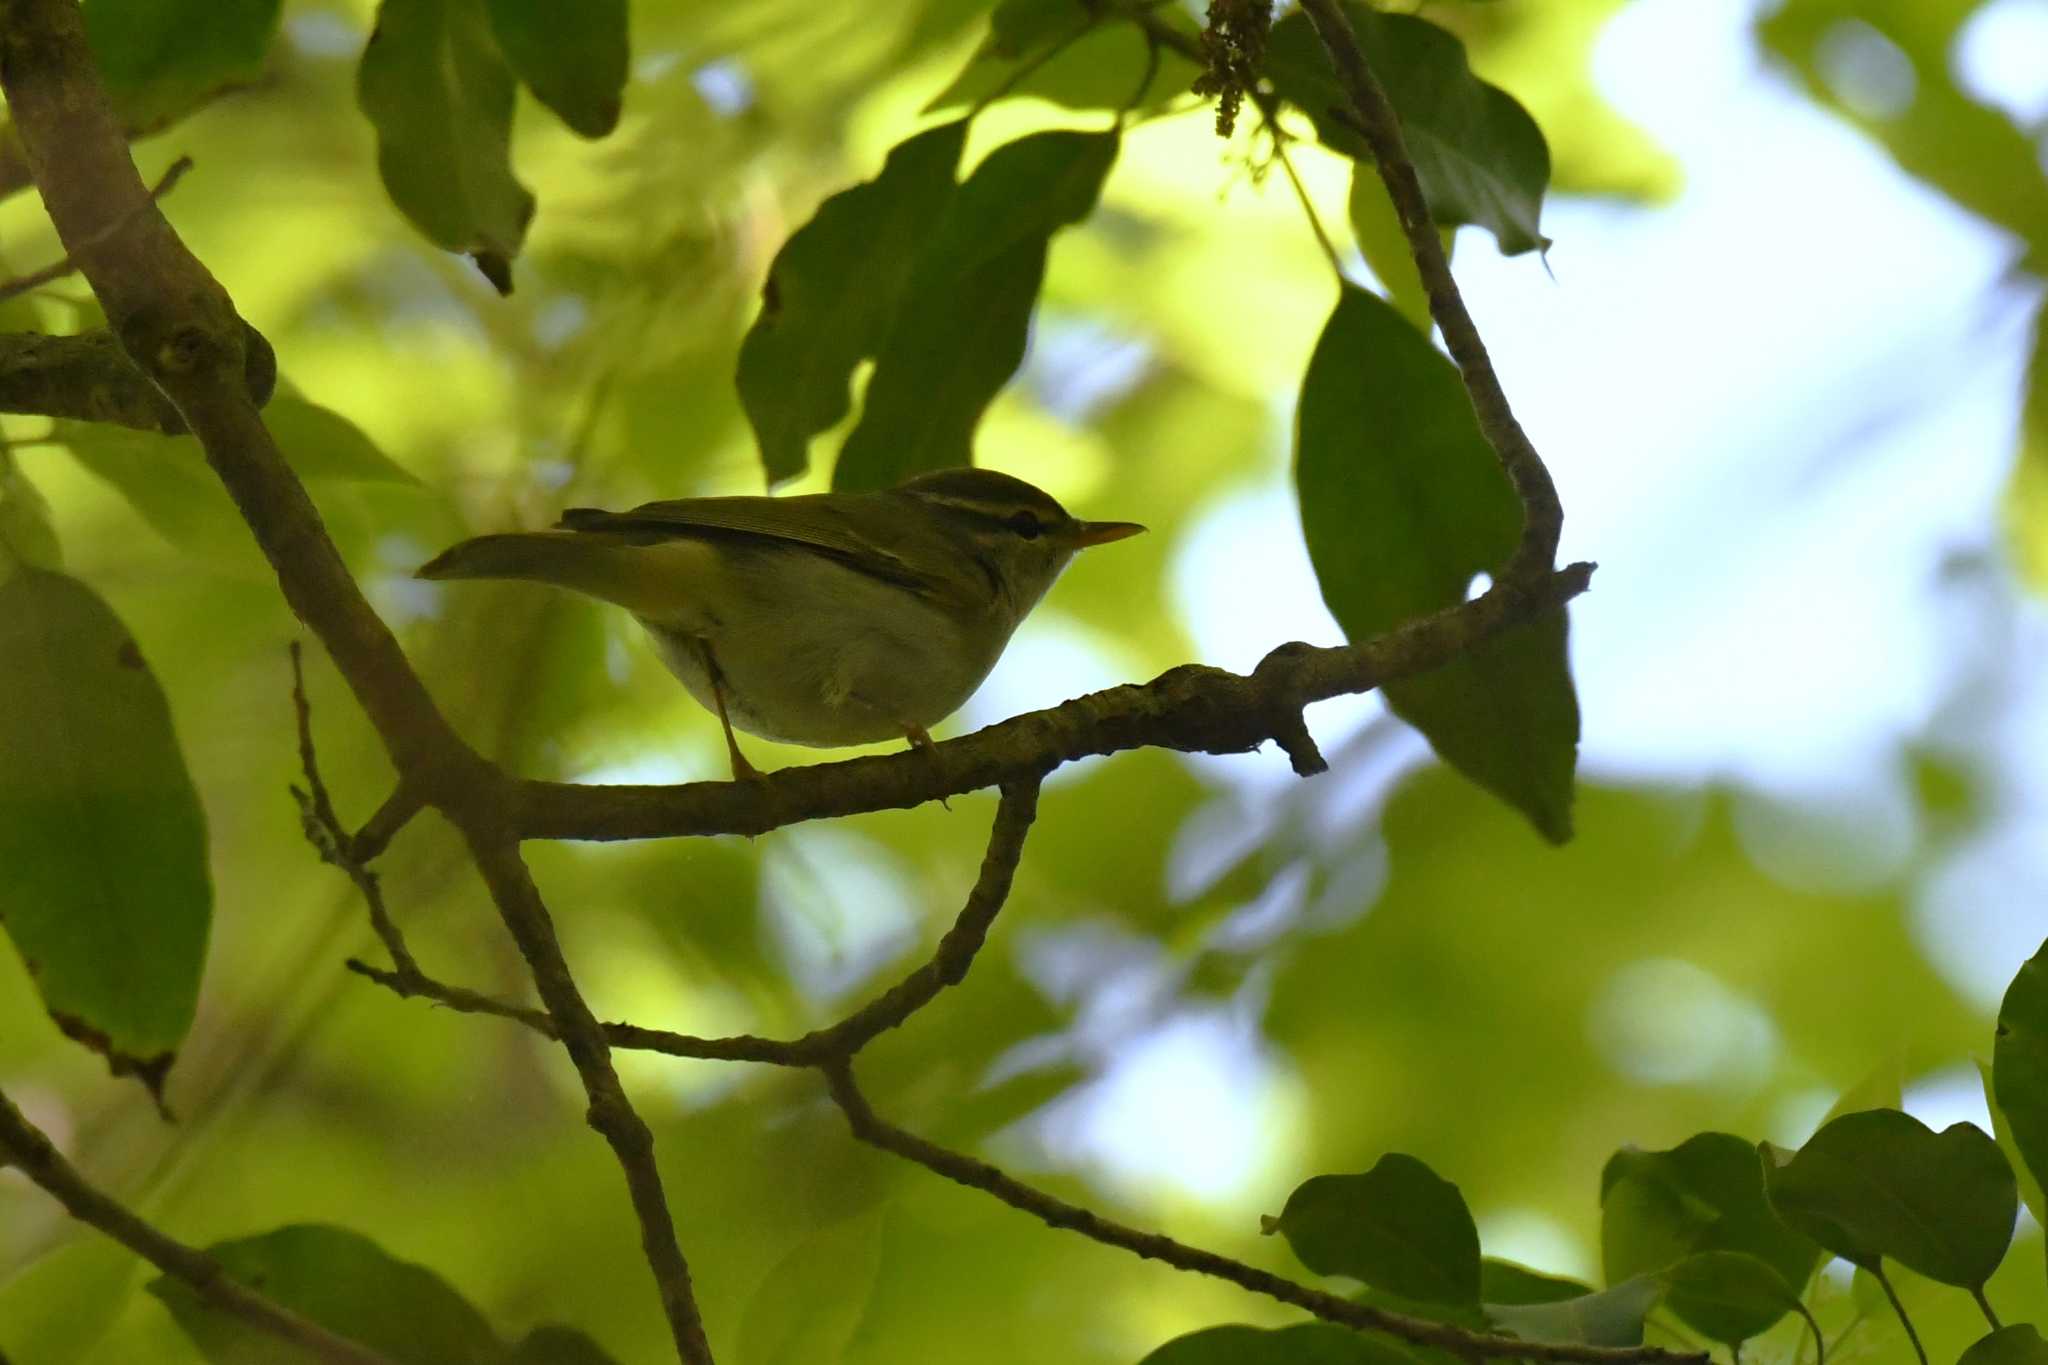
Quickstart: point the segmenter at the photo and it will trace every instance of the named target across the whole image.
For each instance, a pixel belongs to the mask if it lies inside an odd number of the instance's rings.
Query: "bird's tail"
[[[537,581],[575,590],[647,615],[670,615],[690,599],[692,584],[678,554],[652,554],[621,537],[603,533],[554,530],[484,535],[456,544],[414,572],[421,579],[511,579]]]

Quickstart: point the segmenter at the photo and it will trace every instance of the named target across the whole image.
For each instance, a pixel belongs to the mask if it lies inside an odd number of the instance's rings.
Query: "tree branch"
[[[1351,101],[1350,120],[1365,139],[1390,196],[1428,296],[1431,314],[1463,379],[1480,427],[1522,502],[1525,518],[1521,541],[1501,577],[1514,584],[1532,584],[1553,567],[1562,526],[1562,509],[1551,476],[1513,413],[1488,352],[1456,284],[1391,101],[1370,68],[1338,0],[1301,0],[1301,7],[1328,52],[1334,70]]]
[[[978,1189],[1048,1224],[1181,1270],[1210,1276],[1305,1310],[1321,1319],[1360,1330],[1380,1332],[1414,1344],[1442,1348],[1462,1358],[1607,1365],[1709,1365],[1705,1354],[1674,1352],[1658,1347],[1613,1348],[1539,1342],[1467,1330],[1445,1323],[1384,1310],[1303,1285],[1249,1264],[1108,1219],[1015,1179],[988,1162],[936,1145],[877,1116],[854,1079],[850,1057],[821,1063],[834,1103],[843,1111],[856,1138],[971,1188]]]
[[[0,283],[0,302],[14,298],[65,277],[79,268],[69,253],[49,266]],[[194,164],[189,156],[179,156],[163,174],[149,192],[150,201],[155,201],[167,194]],[[111,224],[102,230],[101,236],[109,235],[119,224]]]
[[[290,606],[318,637],[372,722],[402,781],[459,828],[504,920],[521,948],[590,1100],[588,1121],[608,1140],[622,1168],[679,1356],[687,1365],[709,1365],[712,1359],[653,1159],[651,1134],[624,1097],[601,1031],[573,982],[542,901],[518,854],[505,775],[462,742],[439,711],[388,629],[367,603],[253,405],[244,382],[250,334],[226,293],[170,228],[140,181],[87,47],[80,11],[70,0],[0,0],[0,80],[28,162],[60,239],[94,289],[127,356],[173,403],[253,532]]]
[[[62,1205],[73,1218],[94,1227],[187,1286],[210,1306],[291,1344],[330,1365],[395,1365],[387,1356],[337,1334],[232,1278],[216,1259],[161,1232],[90,1183],[4,1094],[0,1096],[0,1166],[11,1164]]]
[[[1519,592],[1499,583],[1478,599],[1426,616],[1359,645],[1327,649],[1292,643],[1272,651],[1249,677],[1194,664],[1175,668],[1151,682],[1100,691],[921,750],[782,770],[745,783],[706,782],[675,786],[590,786],[531,781],[520,784],[518,822],[525,837],[609,840],[728,833],[755,835],[800,821],[903,808],[1040,774],[1079,758],[1146,746],[1217,754],[1247,752],[1272,739],[1287,747],[1297,772],[1318,772],[1322,763],[1301,719],[1302,706],[1339,695],[1364,691],[1441,666],[1492,636],[1553,610],[1586,588],[1594,566],[1580,563],[1546,576]]]
[[[694,1059],[753,1062],[790,1067],[813,1066],[852,1056],[881,1033],[899,1026],[946,988],[963,980],[1009,894],[1028,830],[1036,815],[1039,782],[1035,779],[1005,786],[979,876],[955,922],[940,941],[931,957],[872,1001],[833,1024],[788,1041],[750,1035],[704,1038],[620,1022],[602,1025],[609,1046]],[[402,965],[389,972],[351,958],[346,967],[402,996],[431,999],[460,1012],[489,1015],[517,1022],[553,1038],[559,1036],[554,1020],[546,1012],[513,1004],[426,976],[403,950],[402,940],[392,957]]]

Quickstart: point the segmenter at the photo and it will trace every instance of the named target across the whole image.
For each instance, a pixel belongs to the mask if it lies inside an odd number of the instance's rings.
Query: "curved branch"
[[[212,1307],[295,1346],[328,1365],[395,1365],[387,1356],[333,1332],[232,1278],[215,1258],[168,1236],[89,1183],[4,1094],[0,1094],[0,1166],[12,1165],[60,1203],[72,1217],[101,1231],[186,1286]]]
[[[524,837],[608,840],[730,833],[754,835],[801,821],[902,808],[1028,777],[1083,757],[1148,746],[1217,754],[1247,752],[1270,740],[1286,748],[1298,773],[1319,771],[1322,763],[1300,717],[1304,705],[1430,671],[1493,636],[1557,608],[1587,587],[1594,565],[1576,564],[1518,588],[1500,583],[1480,598],[1417,620],[1361,644],[1327,649],[1292,643],[1272,651],[1249,676],[1192,664],[1171,670],[1148,684],[1116,687],[1005,721],[933,748],[781,770],[744,783],[706,782],[675,786],[593,786],[530,781],[520,785],[517,820]]]
[[[1385,1310],[1310,1287],[1226,1256],[1110,1220],[1016,1179],[989,1163],[940,1146],[892,1124],[877,1115],[855,1082],[849,1058],[823,1064],[833,1102],[842,1110],[855,1137],[963,1185],[980,1190],[1048,1224],[1187,1272],[1207,1275],[1305,1310],[1321,1319],[1360,1330],[1380,1332],[1414,1344],[1442,1348],[1461,1358],[1606,1365],[1709,1365],[1705,1354],[1675,1352],[1653,1346],[1618,1348],[1539,1342],[1467,1330],[1450,1324]]]

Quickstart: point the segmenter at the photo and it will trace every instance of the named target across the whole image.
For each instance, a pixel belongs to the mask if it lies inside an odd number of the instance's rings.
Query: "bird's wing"
[[[877,545],[874,537],[863,532],[863,518],[847,508],[843,496],[828,502],[815,494],[788,498],[757,496],[712,497],[652,502],[621,513],[589,508],[566,509],[557,525],[579,532],[611,532],[650,540],[737,537],[803,547],[870,576],[926,593],[941,586],[900,556]]]

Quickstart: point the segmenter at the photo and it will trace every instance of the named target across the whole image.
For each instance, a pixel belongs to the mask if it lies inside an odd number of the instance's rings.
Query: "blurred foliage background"
[[[2048,929],[2048,631],[2029,587],[2048,558],[2048,369],[2035,320],[2048,253],[2048,7],[2039,0],[1506,0],[1427,6],[1544,127],[1556,165],[1548,266],[1467,229],[1454,260],[1511,393],[1563,487],[1567,554],[1603,563],[1571,615],[1586,733],[1576,842],[1560,851],[1452,776],[1370,698],[1311,712],[1335,771],[1299,784],[1275,752],[1220,761],[1141,751],[1064,770],[1050,782],[1011,905],[969,981],[870,1052],[865,1077],[882,1112],[1120,1214],[1285,1270],[1257,1223],[1303,1177],[1412,1151],[1464,1188],[1490,1254],[1596,1277],[1599,1168],[1620,1144],[1666,1147],[1705,1127],[1796,1145],[1847,1086],[1891,1070],[1923,1119],[1984,1118],[1975,1072],[2000,990]],[[387,201],[352,85],[372,6],[293,0],[260,79],[136,146],[143,174],[194,157],[166,212],[276,347],[289,385],[352,419],[414,482],[339,474],[313,483],[334,535],[465,736],[516,772],[593,780],[683,780],[719,772],[719,737],[620,614],[513,584],[437,589],[405,575],[467,531],[546,524],[561,506],[760,489],[761,470],[732,388],[735,353],[771,255],[826,194],[870,174],[981,41],[987,0],[849,6],[637,0],[623,123],[593,144],[521,104],[514,161],[540,204],[510,299],[417,237]],[[0,954],[0,1085],[110,1190],[193,1243],[310,1219],[343,1224],[443,1273],[504,1328],[574,1322],[626,1361],[661,1359],[666,1338],[616,1174],[557,1050],[521,1030],[393,999],[340,967],[372,943],[357,898],[299,837],[287,647],[295,627],[227,502],[201,469],[114,448],[74,459],[39,419],[5,419],[15,468],[48,499],[69,567],[113,601],[162,679],[209,817],[218,902],[198,1021],[169,1084],[175,1124],[54,1031],[15,957]],[[1056,240],[1027,368],[984,423],[978,458],[1041,483],[1082,515],[1143,519],[1154,534],[1076,565],[951,732],[1192,659],[1242,669],[1284,639],[1339,640],[1308,575],[1287,478],[1291,397],[1334,290],[1291,192],[1185,97],[1132,127],[1097,214]],[[813,1076],[622,1056],[657,1142],[714,1341],[733,1359],[1124,1361],[1205,1322],[1285,1320],[1273,1306],[1070,1237],[850,1142]],[[992,800],[733,839],[530,850],[580,978],[600,1014],[701,1033],[801,1031],[928,948],[971,882]],[[0,1350],[22,1365],[194,1360],[133,1260],[0,1171]],[[514,994],[524,971],[446,830],[421,821],[386,856],[385,887],[430,972]],[[347,816],[367,817],[391,781],[344,689],[316,659],[310,689],[327,776]],[[32,195],[0,205],[0,242],[14,271],[58,254]],[[2008,1319],[2044,1316],[2037,1226],[1992,1289]],[[1027,98],[985,112],[967,157],[1018,131],[1092,119]],[[1295,155],[1325,223],[1344,224],[1348,163],[1304,142]],[[77,328],[87,296],[75,280],[21,303],[48,330]],[[1920,1325],[1951,1359],[1975,1311],[1940,1299]],[[821,1334],[802,1356],[779,1355],[793,1304]]]

